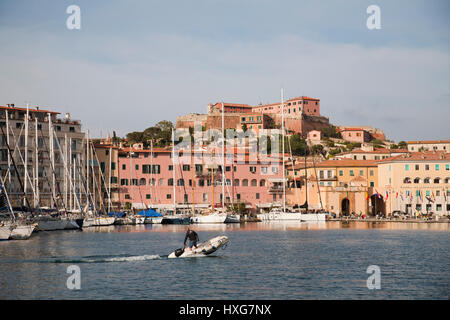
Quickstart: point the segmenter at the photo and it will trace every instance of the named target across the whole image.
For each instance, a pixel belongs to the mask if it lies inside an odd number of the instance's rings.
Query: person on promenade
[[[199,237],[197,233],[188,227],[185,237],[184,242],[184,248],[186,248],[186,242],[189,238],[190,243],[189,244],[189,248],[195,247],[196,248],[197,248],[197,244],[199,240]]]

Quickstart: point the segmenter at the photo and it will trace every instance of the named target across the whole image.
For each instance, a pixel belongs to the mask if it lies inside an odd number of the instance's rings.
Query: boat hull
[[[36,225],[34,224],[32,225],[19,225],[13,228],[12,233],[11,231],[10,239],[17,240],[24,240],[29,239],[32,233],[35,229]]]
[[[70,220],[62,219],[51,219],[47,220],[39,220],[37,221],[38,227],[37,225],[38,230],[43,231],[47,231],[64,230],[68,224]]]
[[[146,217],[145,220],[145,224],[161,224],[163,219],[163,217]]]
[[[227,217],[227,215],[223,214],[211,214],[207,215],[202,215],[194,216],[190,218],[191,223],[196,224],[200,224],[204,223],[208,224],[215,223],[224,223]]]
[[[166,216],[165,218],[164,216],[161,222],[163,224],[177,224],[186,225],[190,224],[190,218],[188,217],[182,217]]]
[[[324,214],[306,214],[294,212],[282,212],[278,213],[268,213],[258,214],[256,217],[262,221],[297,221],[312,222],[325,221],[326,219],[326,215]]]
[[[224,222],[227,223],[240,223],[240,216],[238,215],[227,215],[227,216]]]
[[[10,226],[0,226],[0,240],[8,240],[10,237],[12,230]]]
[[[134,225],[144,224],[145,220],[145,217],[141,216],[136,216],[138,217],[134,217],[133,216],[132,221]]]
[[[206,256],[211,254],[218,250],[219,248],[223,248],[227,245],[229,241],[228,237],[224,236],[218,236],[207,241],[199,244],[196,248],[192,248],[178,249],[168,255],[168,258],[180,258],[193,257]]]

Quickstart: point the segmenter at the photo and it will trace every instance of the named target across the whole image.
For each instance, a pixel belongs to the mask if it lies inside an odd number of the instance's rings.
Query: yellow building
[[[443,151],[429,151],[427,152],[412,152],[409,154],[397,156],[380,161],[378,165],[379,183],[379,191],[388,196],[386,203],[386,209],[389,214],[397,210],[411,214],[418,213],[434,213],[438,215],[448,215],[450,212],[450,154]]]
[[[307,199],[309,209],[321,209],[341,215],[355,214],[358,215],[374,215],[378,213],[385,213],[385,209],[382,195],[379,198],[376,194],[378,183],[378,170],[376,161],[366,160],[353,160],[344,159],[340,160],[328,160],[317,163],[306,163],[306,170],[304,165],[290,166],[287,170],[288,176],[290,183],[286,198],[289,205],[303,205]],[[305,171],[306,175],[307,186],[305,186]]]

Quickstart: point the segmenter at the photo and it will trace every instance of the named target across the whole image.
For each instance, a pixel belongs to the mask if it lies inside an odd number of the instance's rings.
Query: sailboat
[[[214,196],[214,188],[215,184],[214,179],[214,171],[215,167],[212,163],[211,168],[212,200],[211,209],[209,210],[205,210],[202,214],[198,214],[191,217],[190,221],[195,224],[195,223],[199,224],[206,223],[204,224],[219,223],[224,223],[227,217],[226,213],[219,211],[215,209]],[[222,210],[226,209],[222,205]],[[222,171],[224,171],[224,168],[222,168]],[[213,153],[213,158],[214,156],[214,151]]]
[[[285,165],[285,151],[284,144],[285,132],[284,109],[284,91],[285,90],[281,89],[281,98],[282,120],[282,168],[283,176],[282,174],[283,192],[283,208],[274,208],[268,213],[257,214],[257,218],[263,221],[297,221],[301,222],[308,221],[325,221],[325,214],[305,214],[291,210],[287,210],[286,205],[286,188]],[[307,209],[307,200],[304,205],[305,205]]]
[[[173,179],[173,212],[171,215],[167,215],[163,216],[163,218],[161,222],[163,224],[190,224],[190,217],[185,215],[177,214],[176,199],[176,167],[174,163],[175,163],[175,138],[174,131],[172,128],[172,158],[173,176],[172,181]]]

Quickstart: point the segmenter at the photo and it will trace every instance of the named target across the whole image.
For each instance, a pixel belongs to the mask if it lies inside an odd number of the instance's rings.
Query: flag
[[[396,192],[396,199],[398,199],[399,194],[400,193]]]
[[[401,193],[400,191],[400,195],[402,202],[403,200],[402,191]]]
[[[386,201],[388,199],[389,195],[388,191],[386,191]]]
[[[368,192],[366,190],[365,195],[367,201],[369,198]]]
[[[380,196],[377,190],[376,191],[375,189],[377,198],[380,198]]]

